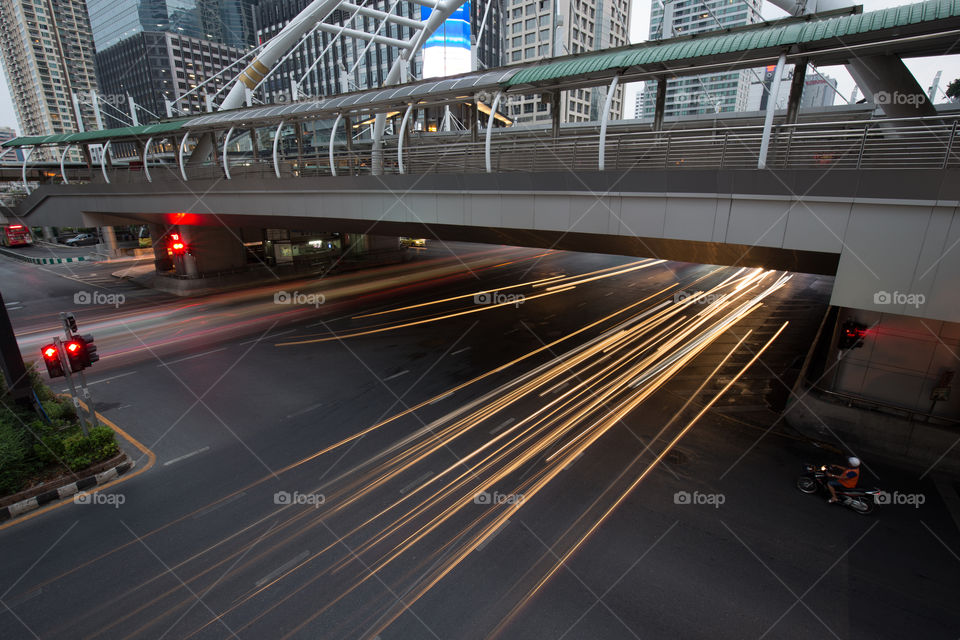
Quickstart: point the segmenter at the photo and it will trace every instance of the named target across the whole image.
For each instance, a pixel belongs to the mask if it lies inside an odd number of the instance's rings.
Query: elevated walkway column
[[[764,125],[758,161],[758,169],[765,169],[766,167],[772,130],[772,126],[784,67],[786,58],[786,53],[782,53],[779,57],[775,70],[768,98]]]
[[[551,93],[551,115],[552,137],[556,141],[559,137],[560,132],[561,106],[561,92],[559,89]]]
[[[786,120],[786,124],[795,124],[798,118],[800,105],[805,84],[806,73],[808,64],[808,58],[804,58],[795,65],[793,75],[790,93],[788,101]]]
[[[657,132],[662,131],[665,111],[665,106],[667,90],[667,77],[660,77],[657,82],[657,89],[655,107],[655,111],[653,123],[653,131]]]

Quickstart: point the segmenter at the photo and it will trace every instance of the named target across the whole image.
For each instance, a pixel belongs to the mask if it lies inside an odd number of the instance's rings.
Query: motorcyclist
[[[835,503],[839,500],[835,490],[842,488],[850,489],[856,487],[859,477],[860,460],[854,456],[847,457],[847,467],[837,467],[835,473],[833,469],[829,469],[824,473],[829,479],[826,484],[831,496],[827,503]]]

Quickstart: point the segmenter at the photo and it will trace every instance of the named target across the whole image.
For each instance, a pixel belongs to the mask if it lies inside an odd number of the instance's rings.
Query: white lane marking
[[[504,333],[504,335],[509,335],[515,333],[521,329],[518,327]]]
[[[255,583],[255,587],[259,587],[266,583],[270,582],[301,562],[309,556],[309,550],[306,550],[296,556],[259,580]]]
[[[12,307],[7,306],[7,311],[20,310],[24,308],[22,306]]]
[[[428,405],[432,405],[440,402],[454,395],[454,392],[450,392],[433,400]]]
[[[400,377],[409,373],[411,372],[409,370],[405,370],[387,377],[382,379],[384,382],[392,380]]]
[[[613,295],[614,291],[613,293],[612,291],[605,294],[604,293],[604,297],[607,297]]]
[[[14,301],[10,302],[6,302],[4,306],[8,307],[21,304],[21,302],[19,301]]]
[[[285,417],[288,419],[307,413],[321,407],[323,403],[317,403],[312,405],[288,415]]]
[[[295,329],[289,329],[287,330],[267,335],[265,339],[268,339],[291,333],[297,330]]]
[[[175,360],[159,364],[157,367],[165,367],[172,364],[201,357],[222,351],[227,350],[226,346],[221,348],[189,356]]]
[[[238,346],[242,346],[258,342],[264,341],[296,331],[296,329],[290,329],[288,330],[253,339],[238,343]]]
[[[179,457],[170,460],[163,463],[163,466],[167,466],[187,459],[194,456],[206,452],[211,448],[209,446],[205,446],[205,447]]]
[[[110,377],[94,381],[87,383],[87,386],[90,386],[104,382],[110,381],[116,379],[139,373],[139,371],[133,371],[121,374]]]
[[[467,351],[471,349],[471,347],[465,347],[450,353],[450,355],[456,355]]]
[[[544,321],[546,321],[556,317],[556,314],[551,314],[543,318]]]
[[[515,418],[512,417],[507,419],[497,427],[490,431],[490,435],[494,435],[515,421]]]
[[[579,308],[584,306],[588,303],[584,302],[578,303],[577,308]]]
[[[400,490],[400,494],[405,494],[414,488],[422,484],[426,480],[435,474],[432,470],[424,474],[415,480],[404,487]]]
[[[510,520],[506,520],[496,529],[480,544],[475,548],[474,552],[479,552],[493,540],[510,522]]]
[[[216,510],[245,496],[247,492],[242,492],[230,497],[215,505],[201,511],[194,515],[192,519],[195,520],[208,514]]]

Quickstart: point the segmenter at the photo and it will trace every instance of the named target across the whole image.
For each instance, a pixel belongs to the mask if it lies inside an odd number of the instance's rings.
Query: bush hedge
[[[0,496],[25,490],[30,479],[61,470],[78,471],[98,462],[111,458],[119,453],[119,447],[110,428],[101,425],[91,428],[88,436],[84,436],[77,420],[76,410],[71,402],[58,398],[40,378],[35,369],[31,368],[29,374],[36,395],[45,416],[42,420],[34,411],[9,401],[0,404]],[[6,391],[5,381],[0,375],[0,398]]]

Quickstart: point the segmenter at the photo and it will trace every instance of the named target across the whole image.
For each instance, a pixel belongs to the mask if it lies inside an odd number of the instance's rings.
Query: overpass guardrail
[[[960,115],[924,118],[856,120],[775,125],[765,167],[773,169],[928,169],[960,167],[960,147],[957,143]],[[604,170],[612,171],[655,169],[757,169],[763,135],[763,125],[658,130],[618,131],[605,137]],[[252,152],[228,154],[230,179],[253,177],[295,177],[370,174],[373,163],[370,143],[353,141],[352,148],[313,148],[284,134],[272,154],[273,139],[265,132],[257,136],[264,148]],[[507,128],[494,130],[490,144],[491,172],[521,172],[598,171],[601,140],[599,133],[579,133],[552,137],[550,129],[513,131]],[[471,131],[415,134],[401,144],[395,136],[384,141],[383,174],[467,174],[487,172],[485,140],[474,140]],[[110,183],[136,183],[148,180],[142,164],[136,161],[127,166],[116,160],[105,170]],[[222,156],[203,163],[184,164],[187,180],[225,178]],[[183,180],[181,168],[171,161],[149,165],[150,181]],[[104,182],[101,172],[94,171],[92,181]]]

